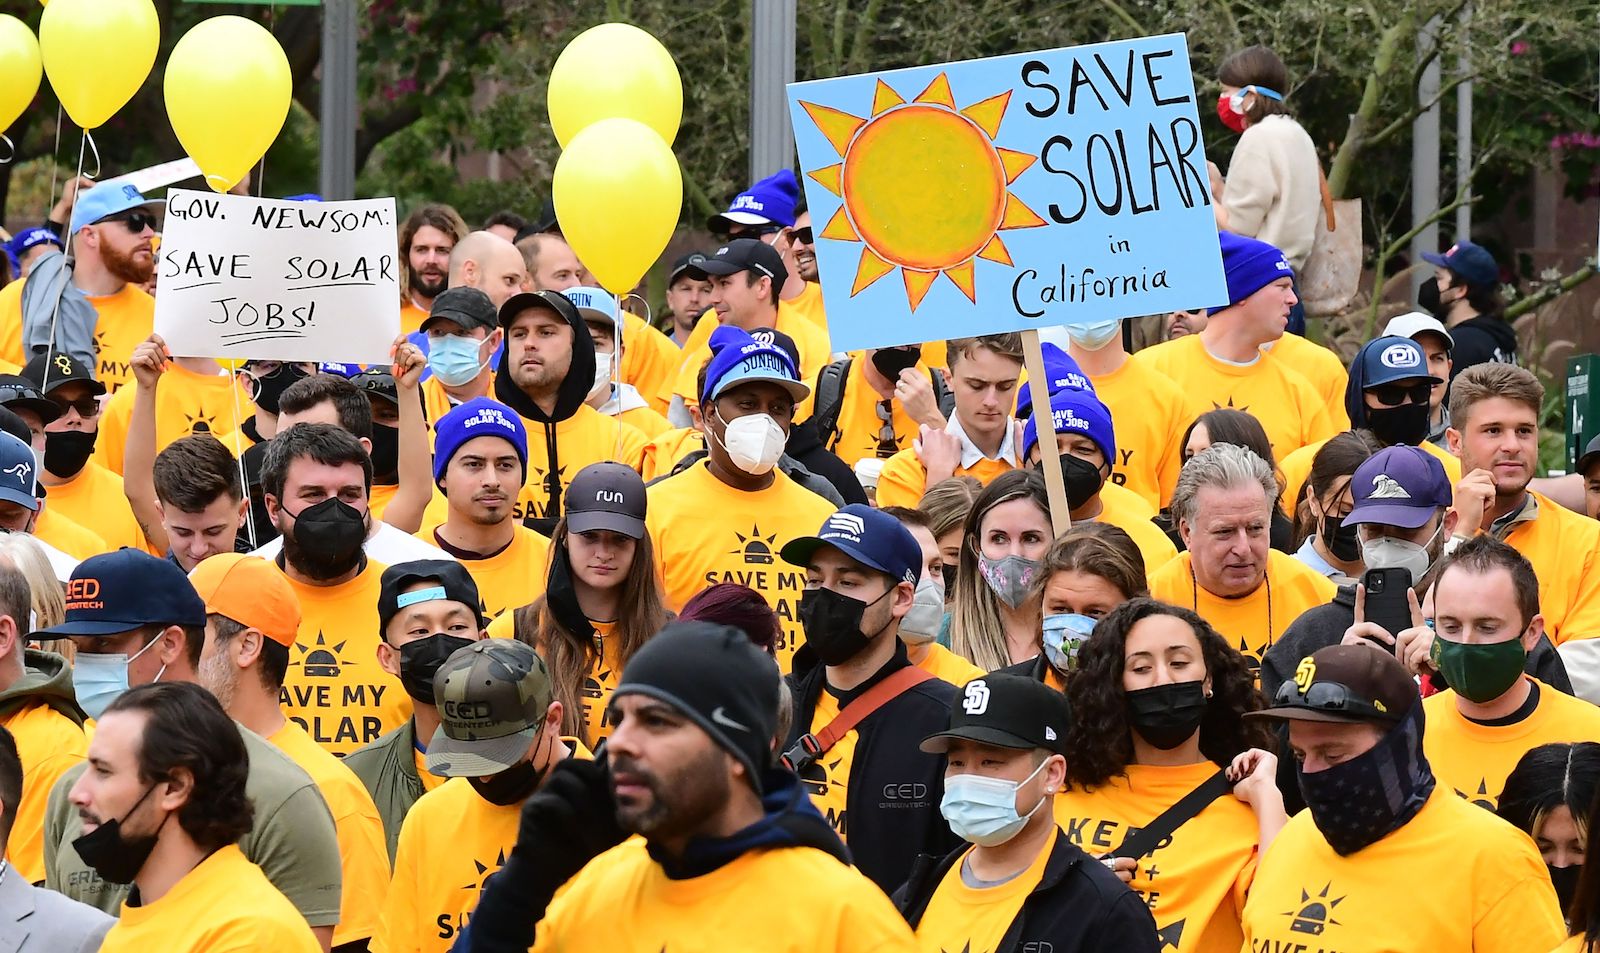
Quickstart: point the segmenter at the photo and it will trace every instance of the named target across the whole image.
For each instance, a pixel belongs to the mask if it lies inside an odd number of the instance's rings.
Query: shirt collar
[[[1502,540],[1518,523],[1532,521],[1538,518],[1538,501],[1532,493],[1525,491],[1524,502],[1518,509],[1502,516],[1491,523],[1490,533],[1497,538]]]
[[[961,458],[960,465],[963,470],[970,470],[982,459],[989,459],[985,453],[977,447],[965,433],[960,421],[959,414],[952,414],[945,430],[959,440],[961,448]],[[1015,434],[1014,419],[1008,417],[1002,442],[996,457],[992,458],[1004,461],[1015,467],[1021,467],[1015,444]]]

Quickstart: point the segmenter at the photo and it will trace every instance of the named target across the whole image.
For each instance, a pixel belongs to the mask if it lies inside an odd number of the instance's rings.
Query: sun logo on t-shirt
[[[1481,779],[1476,792],[1470,793],[1457,789],[1455,793],[1459,796],[1478,806],[1482,807],[1492,812],[1497,810],[1496,797],[1487,792],[1486,779]]]
[[[502,847],[491,864],[486,864],[478,859],[473,860],[476,875],[475,882],[464,885],[457,889],[470,890],[480,895],[488,877],[499,870],[505,864],[505,851]]]
[[[202,412],[193,415],[184,412],[186,428],[190,434],[207,433],[216,433],[215,415]]]
[[[772,552],[776,534],[763,536],[758,526],[753,525],[750,535],[735,532],[742,547],[731,552],[732,555],[742,555],[745,563],[751,565],[770,565],[774,563]]]
[[[295,647],[303,657],[291,663],[302,667],[307,678],[339,678],[342,665],[349,664],[338,657],[346,643],[342,641],[335,644],[330,648],[326,645],[324,633],[319,630],[314,644],[309,646],[297,642]]]
[[[1286,911],[1283,915],[1291,918],[1290,931],[1320,936],[1328,925],[1342,925],[1332,916],[1334,909],[1347,897],[1329,898],[1331,883],[1329,881],[1315,897],[1302,888],[1301,905],[1298,910]]]
[[[1233,399],[1230,395],[1225,404],[1219,404],[1213,401],[1213,409],[1235,409],[1241,412],[1249,413],[1249,405],[1235,407]]]
[[[1176,950],[1181,948],[1181,941],[1187,918],[1183,918],[1165,927],[1158,928],[1157,937],[1161,944],[1160,949],[1164,951],[1169,948]]]

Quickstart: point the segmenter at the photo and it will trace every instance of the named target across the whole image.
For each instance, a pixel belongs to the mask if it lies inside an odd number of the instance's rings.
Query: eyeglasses
[[[60,408],[63,414],[70,410],[74,410],[83,418],[93,417],[99,413],[100,407],[98,400],[92,396],[85,396],[73,401],[68,401],[58,397],[52,396],[48,398]]]
[[[1327,712],[1337,712],[1365,718],[1390,719],[1396,716],[1379,708],[1373,700],[1359,696],[1344,684],[1333,682],[1313,682],[1305,692],[1301,692],[1298,686],[1292,679],[1281,684],[1275,696],[1275,704],[1281,706],[1287,705]]]
[[[812,226],[796,229],[791,232],[792,240],[795,244],[808,245],[814,244],[814,235]]]
[[[886,459],[893,456],[900,450],[892,416],[892,402],[888,400],[883,400],[876,403],[874,407],[881,424],[878,436],[877,457]]]
[[[107,218],[103,221],[108,222],[115,221],[125,226],[131,234],[137,235],[148,229],[155,229],[158,221],[154,213],[144,209],[136,209]]]
[[[1422,404],[1428,401],[1432,385],[1427,382],[1415,384],[1385,384],[1367,388],[1366,392],[1372,395],[1384,407],[1396,407],[1405,403]]]

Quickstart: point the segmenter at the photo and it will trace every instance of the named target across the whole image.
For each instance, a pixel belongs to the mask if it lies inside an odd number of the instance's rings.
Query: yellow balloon
[[[160,42],[160,22],[151,0],[56,0],[46,6],[41,18],[39,38],[44,70],[57,96],[71,120],[84,129],[96,129],[118,111],[143,84],[155,62]]]
[[[290,107],[292,80],[288,61],[278,41],[260,23],[238,16],[218,16],[196,25],[175,44],[165,70],[164,93],[169,120],[179,140],[216,192],[226,192],[244,178],[264,154],[283,127]]]
[[[571,41],[557,59],[550,74],[547,102],[549,117],[557,140],[565,149],[578,132],[597,121],[615,117],[630,118],[651,127],[669,147],[674,140],[681,120],[683,96],[680,74],[670,54],[654,36],[634,26],[609,22],[584,31]]]
[[[42,75],[42,61],[38,42],[30,27],[12,15],[0,15],[0,133],[8,128],[31,103],[37,93]]]
[[[612,118],[595,122],[575,135],[558,160],[552,179],[553,198],[563,234],[579,259],[605,289],[619,295],[630,292],[666,246],[678,222],[682,203],[682,184],[679,164],[665,141],[649,127],[632,119]]]

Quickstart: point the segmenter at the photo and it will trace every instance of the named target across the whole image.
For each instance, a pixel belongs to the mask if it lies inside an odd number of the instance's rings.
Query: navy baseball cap
[[[760,180],[735,198],[726,212],[708,218],[707,229],[714,233],[726,233],[734,224],[792,226],[796,219],[796,208],[799,197],[799,184],[793,171],[786,168]]]
[[[101,636],[119,634],[153,624],[203,628],[207,618],[205,603],[177,563],[125,546],[114,552],[97,555],[81,562],[72,573],[66,588],[65,620],[58,625],[34,634],[52,636]]]
[[[713,275],[723,276],[749,270],[756,277],[764,276],[771,278],[774,289],[780,288],[786,281],[788,276],[787,268],[776,249],[762,241],[750,238],[738,238],[722,246],[711,256],[703,258],[699,263],[690,265],[685,271],[692,276],[704,280]]]
[[[1343,525],[1378,524],[1414,529],[1425,525],[1440,507],[1449,507],[1452,502],[1452,487],[1441,462],[1427,451],[1415,446],[1395,445],[1379,451],[1360,465],[1353,474],[1350,485],[1354,504],[1349,514],[1343,518]]]
[[[36,226],[19,231],[6,246],[7,253],[19,260],[28,251],[41,244],[48,243],[53,244],[58,248],[63,247],[62,239],[49,229],[42,226]]]
[[[702,400],[715,400],[728,390],[741,384],[757,381],[774,383],[786,390],[796,402],[803,401],[810,393],[809,386],[800,381],[795,362],[791,354],[774,341],[761,339],[730,325],[718,327],[711,335],[708,342],[713,356],[708,363]]]
[[[1058,346],[1048,342],[1041,342],[1041,349],[1047,380],[1047,393],[1053,395],[1062,390],[1067,389],[1094,392],[1093,383],[1072,357]],[[1023,418],[1030,416],[1032,401],[1031,388],[1025,384],[1018,388],[1016,417]]]
[[[1053,394],[1051,398],[1052,418],[1056,434],[1078,434],[1088,437],[1102,452],[1106,465],[1114,465],[1116,458],[1116,448],[1112,415],[1103,402],[1092,391],[1068,390]],[[1024,427],[1022,454],[1025,459],[1039,440],[1037,418],[1030,416]]]
[[[1423,252],[1421,256],[1427,262],[1447,269],[1468,286],[1487,286],[1498,284],[1500,269],[1493,256],[1481,246],[1470,241],[1459,241],[1442,254]]]
[[[30,511],[38,511],[39,501],[36,495],[36,459],[30,445],[9,432],[0,431],[0,500],[15,503]]]
[[[1424,380],[1436,384],[1443,381],[1429,371],[1425,354],[1420,346],[1409,337],[1383,335],[1364,344],[1354,361],[1359,364],[1362,386],[1368,388],[1404,380]]]
[[[516,452],[526,474],[527,464],[527,436],[525,426],[517,413],[506,405],[485,396],[462,403],[441,417],[434,427],[435,443],[433,463],[436,482],[442,479],[449,462],[464,443],[479,436],[497,436],[509,442]]]
[[[80,190],[76,198],[71,217],[70,234],[76,235],[83,227],[100,222],[112,216],[143,206],[149,206],[153,209],[164,205],[164,200],[153,200],[145,197],[131,184],[107,183]]]
[[[815,536],[794,538],[781,549],[780,554],[786,562],[804,568],[816,550],[825,545],[835,547],[855,561],[888,575],[897,582],[917,583],[921,575],[922,557],[920,545],[899,520],[866,504],[850,504],[829,516]]]

